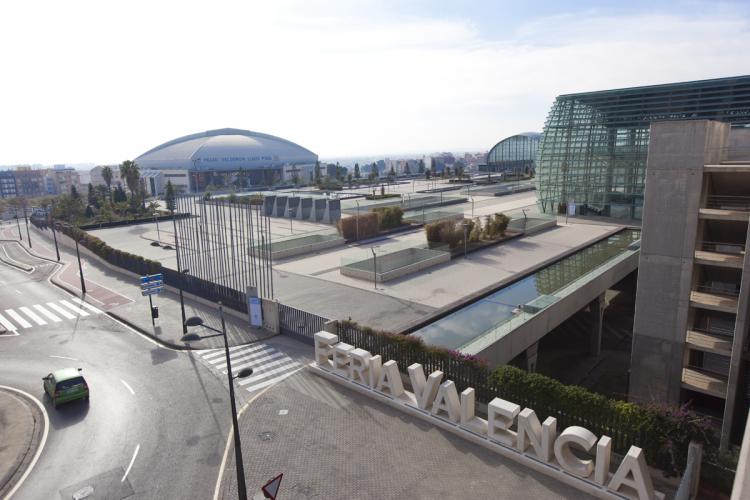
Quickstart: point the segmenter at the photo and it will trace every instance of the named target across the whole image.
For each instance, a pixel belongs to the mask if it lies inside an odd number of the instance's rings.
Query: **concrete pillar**
[[[334,334],[338,334],[338,320],[332,320],[327,322],[326,322],[323,327],[323,331]]]
[[[526,350],[527,370],[529,373],[533,373],[536,371],[538,352],[538,341],[529,346]]]
[[[598,358],[601,354],[601,344],[603,325],[603,315],[606,305],[604,292],[602,294],[592,301],[589,305],[592,321],[590,336],[590,354],[593,356]]]

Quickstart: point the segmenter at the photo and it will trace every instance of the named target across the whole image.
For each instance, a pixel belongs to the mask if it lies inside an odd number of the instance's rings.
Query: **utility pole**
[[[32,248],[32,244],[30,239],[29,226],[28,216],[27,214],[26,207],[24,207],[24,213],[27,236],[27,239],[29,244],[29,248]]]

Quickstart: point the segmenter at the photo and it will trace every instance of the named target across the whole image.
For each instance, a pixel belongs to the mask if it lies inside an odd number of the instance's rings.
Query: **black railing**
[[[740,255],[744,254],[745,249],[745,245],[741,243],[713,242],[705,241],[701,244],[701,249],[705,251],[720,253],[725,254]]]
[[[312,345],[315,333],[320,332],[329,320],[323,317],[282,304],[279,304],[279,325],[281,333],[295,337]]]
[[[706,201],[706,208],[746,211],[750,210],[750,196],[708,195]]]
[[[728,283],[708,283],[706,284],[698,284],[696,287],[696,291],[704,293],[709,293],[715,295],[724,296],[734,298],[739,296],[739,287],[736,285]]]

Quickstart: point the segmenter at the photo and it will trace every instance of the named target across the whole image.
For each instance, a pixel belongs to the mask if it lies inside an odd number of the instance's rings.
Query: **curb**
[[[6,477],[0,477],[0,496],[6,500],[10,499],[16,487],[20,485],[33,464],[31,458],[37,455],[44,443],[43,436],[47,427],[47,423],[43,413],[37,406],[36,402],[29,400],[25,393],[21,392],[9,387],[0,386],[0,390],[17,397],[29,410],[33,420],[33,425],[32,436],[28,446],[23,452],[16,457]]]

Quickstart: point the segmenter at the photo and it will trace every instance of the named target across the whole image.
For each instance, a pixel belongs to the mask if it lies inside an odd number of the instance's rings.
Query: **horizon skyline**
[[[457,6],[446,0],[433,2],[282,0],[273,4],[220,0],[208,7],[194,0],[153,4],[137,0],[126,5],[104,6],[90,0],[66,6],[48,0],[45,6],[18,4],[3,7],[1,41],[15,49],[8,54],[7,69],[22,78],[5,78],[0,85],[0,105],[4,111],[0,132],[5,139],[0,165],[117,164],[178,136],[229,126],[280,136],[313,151],[322,159],[487,150],[503,138],[529,130],[541,132],[556,95],[750,74],[750,61],[745,54],[750,41],[750,6],[746,2],[668,1],[656,7],[640,0],[625,5],[579,0],[561,6],[550,0],[541,0],[530,13],[515,3],[469,0]],[[118,36],[137,25],[143,37]],[[33,19],[36,37],[25,36]]]

